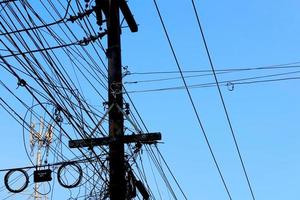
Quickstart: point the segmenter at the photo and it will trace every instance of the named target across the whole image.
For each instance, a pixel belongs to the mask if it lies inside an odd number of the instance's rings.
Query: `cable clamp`
[[[17,85],[18,85],[17,87],[18,89],[21,85],[21,87],[25,87],[27,84],[25,80],[23,79],[19,79]]]
[[[229,81],[228,83],[227,81],[226,87],[227,85],[227,89],[230,91],[233,91],[234,89],[234,85],[235,87],[234,83],[233,83]]]

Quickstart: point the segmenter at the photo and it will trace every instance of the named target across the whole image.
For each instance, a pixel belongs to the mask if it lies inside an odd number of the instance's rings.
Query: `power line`
[[[269,65],[258,67],[245,67],[231,68],[215,69],[215,72],[235,72],[246,71],[265,70],[283,69],[287,69],[300,68],[300,62],[289,62],[291,63],[279,64]],[[175,71],[169,70],[171,71],[158,71],[138,72],[128,72],[127,76],[134,75],[147,75],[166,74],[178,74],[181,72],[179,71]],[[212,73],[212,70],[182,70],[183,73]]]
[[[265,79],[271,77],[282,76],[282,74],[274,74],[272,75],[258,76],[242,78],[238,79],[232,79],[219,81],[219,86],[224,86],[229,88],[229,86],[240,85],[256,84],[265,83],[277,82],[286,81],[299,80],[300,76],[286,77],[281,78]],[[175,86],[173,87],[166,87],[149,89],[139,90],[133,90],[127,92],[129,93],[147,93],[152,92],[167,91],[182,90],[186,88],[183,86]],[[205,83],[195,84],[188,85],[188,88],[192,89],[203,88],[208,88],[215,87],[217,86],[215,82],[209,82]],[[290,74],[296,73],[300,73],[298,72],[291,72]],[[231,92],[235,89],[230,89]]]
[[[151,145],[146,145],[145,147],[147,151],[148,154],[151,154],[150,157],[160,174],[160,175],[165,177],[163,179],[166,184],[166,185],[170,186],[169,182],[166,178],[163,171],[161,171],[162,167],[160,163],[158,162],[158,158],[157,158]],[[155,146],[156,150],[158,151],[166,166],[169,172],[176,184],[184,198],[187,200],[187,196],[186,195],[175,176],[170,167],[166,161],[163,157],[162,153],[159,150],[155,144]],[[147,134],[149,131],[146,125],[133,101],[131,97],[124,86],[123,87],[123,88],[127,97],[129,100],[129,101],[133,107],[134,110],[142,124]],[[141,131],[143,129],[134,115],[132,115],[133,118],[135,122]],[[176,199],[176,195],[171,191],[170,191],[175,197]],[[168,187],[169,190],[172,190],[172,188]]]
[[[18,0],[2,0],[4,1],[0,1],[0,4],[5,4],[10,3]]]
[[[92,113],[92,111],[83,107],[84,101],[80,94],[75,94],[76,87],[72,85],[71,80],[66,80],[71,77],[67,77],[64,76],[63,72],[56,70],[61,64],[59,60],[55,60],[56,56],[51,49],[44,49],[47,48],[51,48],[43,36],[44,34],[39,30],[34,31],[36,32],[30,33],[25,31],[21,36],[20,32],[12,34],[16,37],[12,38],[7,35],[3,36],[9,39],[4,41],[8,43],[7,50],[9,47],[14,46],[18,49],[23,47],[30,51],[30,44],[34,44],[37,48],[37,51],[43,49],[46,51],[40,52],[42,56],[38,58],[33,55],[34,52],[27,52],[34,60],[30,60],[27,56],[22,55],[23,59],[16,56],[14,58],[18,65],[21,65],[38,84],[45,92],[40,92],[37,88],[26,85],[29,93],[40,103],[39,99],[44,99],[56,105],[66,106],[66,117],[68,117],[74,129],[80,133],[80,125],[74,121],[79,121],[80,113],[84,112]],[[22,9],[24,16],[19,9],[16,12],[12,10],[12,7],[8,7],[11,12],[8,17],[12,21],[8,22],[4,20],[6,23],[10,23],[10,25],[3,25],[12,29],[12,27],[24,27],[22,28],[32,27],[31,23],[35,26],[31,19],[32,18],[25,20],[24,15],[32,15]],[[103,174],[105,176],[105,166],[101,166],[103,170],[99,170],[99,164],[106,161],[101,161],[99,153],[97,157],[99,163],[90,165],[94,167],[94,171],[91,175],[99,174],[99,178],[102,178]],[[18,81],[22,79],[7,62],[7,66],[3,68],[9,69],[10,73],[17,77]],[[80,108],[72,106],[73,104],[70,94],[74,96],[79,104]],[[82,123],[86,123],[87,130],[89,129],[88,122],[83,121],[88,119],[82,118]],[[106,178],[104,176],[103,188],[105,188],[107,184]],[[51,34],[55,31],[50,31],[50,27],[45,27]],[[16,13],[21,13],[22,17],[13,14]],[[74,109],[74,114],[70,115],[72,111],[68,109]],[[46,109],[45,110],[51,117],[51,113]],[[50,70],[44,70],[48,65]],[[65,132],[66,136],[68,136],[69,132]],[[20,40],[18,44],[14,41]],[[87,155],[85,151],[81,153]],[[4,15],[0,16],[3,20]],[[47,83],[43,82],[48,79]],[[16,19],[12,19],[13,15]],[[17,25],[19,21],[20,25]],[[11,46],[9,42],[13,44]],[[28,84],[30,82],[26,80]],[[92,118],[96,120],[96,117]],[[3,56],[0,58],[4,59]],[[50,54],[51,51],[53,55]],[[93,65],[90,64],[89,67]],[[69,107],[67,107],[69,102]],[[44,59],[44,63],[42,59]]]
[[[251,193],[253,200],[255,200],[255,196],[250,182],[248,174],[246,170],[246,169],[240,149],[238,144],[237,141],[233,128],[229,115],[225,102],[219,83],[216,73],[215,69],[211,56],[206,40],[202,25],[201,26],[200,18],[197,11],[194,0],[191,0],[194,12],[201,35],[205,48],[209,61],[217,87],[218,91],[222,104],[224,110],[226,115],[227,121],[229,125],[232,137],[233,137],[234,142],[243,170],[245,176],[247,181],[248,187]]]
[[[188,97],[192,106],[192,107],[197,119],[197,121],[201,129],[207,145],[209,149],[211,155],[213,159],[215,165],[218,171],[220,177],[222,181],[224,187],[229,198],[229,199],[233,199],[232,198],[227,185],[224,178],[214,153],[208,138],[201,120],[200,121],[200,116],[197,110],[193,99],[189,89],[188,87],[184,76],[180,65],[174,49],[167,30],[162,17],[160,10],[156,1],[157,0],[153,0],[157,12],[161,23],[167,40],[169,45],[172,52],[172,54],[183,81],[186,92],[187,90]]]
[[[124,83],[126,84],[130,84],[147,83],[151,83],[156,82],[167,81],[181,79],[181,77],[167,77],[167,78],[149,79],[144,80],[128,81]],[[300,73],[300,71],[290,71],[288,72],[278,73],[274,74],[264,75],[251,77],[247,78],[242,78],[238,80],[253,79],[266,78],[270,77],[279,76],[288,75],[298,73]],[[199,77],[210,76],[214,74],[212,73],[207,73],[209,74],[204,73],[204,74],[193,75],[189,76],[185,76],[186,80],[188,78],[195,78]],[[226,71],[228,72],[222,71],[224,72],[216,72],[216,74],[222,74],[233,73],[230,71]],[[229,80],[232,82],[235,80]],[[235,72],[234,70],[233,72]]]
[[[71,64],[75,66],[80,74],[84,74],[81,80],[86,79],[89,84],[93,87],[98,79],[108,79],[103,72],[107,71],[107,67],[98,65],[100,57],[95,48],[98,45],[106,55],[106,51],[102,46],[99,40],[89,46],[69,45],[74,41],[79,41],[75,32],[65,20],[56,24],[46,23],[35,11],[27,2],[20,1],[21,6],[15,4],[7,7],[4,14],[0,16],[2,20],[1,25],[4,29],[2,37],[2,44],[7,48],[3,50],[11,53],[9,55],[5,54],[1,57],[4,69],[17,78],[17,81],[23,81],[25,88],[40,106],[45,111],[44,115],[49,115],[52,120],[52,113],[46,108],[42,102],[46,102],[52,105],[61,107],[67,120],[66,124],[70,125],[76,137],[86,137],[86,133],[93,128],[92,126],[95,120],[100,117],[99,111],[92,107],[87,101],[82,92],[77,89],[78,85],[73,82],[63,64],[65,59],[60,58],[69,58]],[[151,158],[163,180],[166,184],[167,189],[176,197],[175,191],[163,169],[162,165],[153,151],[146,145]],[[59,0],[57,1],[57,5],[51,1],[41,1],[44,7],[45,12],[49,12],[50,16],[57,18],[55,12],[61,20],[59,4],[63,6]],[[77,27],[83,31],[86,36],[92,35],[95,30],[90,24],[89,18],[75,22]],[[80,5],[77,1],[77,9],[72,5],[68,4],[69,11],[76,13],[81,10]],[[102,163],[99,157],[100,164],[93,163],[94,171],[92,176],[100,173],[99,166]],[[70,138],[70,132],[61,127],[62,131],[66,137]],[[175,177],[172,175],[182,193],[183,192]],[[91,53],[91,45],[97,55]],[[39,114],[30,109],[32,115]],[[13,63],[20,68],[15,67],[10,64]],[[31,127],[25,124],[24,128]],[[55,51],[55,49],[61,49],[61,51]],[[88,153],[84,150],[83,155]],[[103,186],[105,190],[106,183]],[[98,95],[101,96],[99,91]],[[48,36],[50,36],[51,42]],[[9,65],[8,61],[11,61]],[[168,168],[171,174],[170,168]],[[149,188],[151,194],[153,194]]]

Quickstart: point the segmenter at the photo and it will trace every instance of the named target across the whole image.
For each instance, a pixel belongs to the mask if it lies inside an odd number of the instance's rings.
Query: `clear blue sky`
[[[300,198],[299,188],[300,184],[300,157],[298,153],[300,149],[300,125],[298,121],[300,112],[299,80],[236,85],[232,92],[225,87],[221,87],[236,136],[256,199],[261,200],[271,199],[276,200],[286,199],[295,200]],[[240,1],[234,0],[223,1],[205,0],[196,2],[212,59],[216,69],[260,67],[297,62],[300,61],[300,23],[299,1],[293,0]],[[181,89],[155,92],[133,93],[132,98],[150,131],[160,131],[163,135],[163,142],[159,147],[187,196],[191,200],[205,199],[210,200],[228,199],[189,101],[186,91]],[[173,71],[178,70],[164,34],[152,0],[128,2],[139,25],[139,33],[132,33],[125,29],[122,34],[122,46],[123,66],[127,65],[130,72]],[[234,200],[247,200],[252,198],[248,188],[216,87],[191,89],[192,96],[226,182]],[[183,70],[211,70],[190,1],[160,1],[158,3],[181,66]],[[2,137],[0,148],[0,168],[19,166],[29,164],[22,143],[22,129],[4,110],[0,109]],[[289,72],[295,72],[294,74],[278,77],[297,77],[297,69],[283,69],[279,70],[270,70],[232,73],[218,75],[219,81]],[[177,80],[145,83],[125,84],[128,91],[136,91],[161,88],[183,86],[182,80]],[[175,77],[180,74],[138,75],[132,74],[124,78],[125,82]],[[207,83],[214,81],[212,76],[187,78],[188,85]],[[8,74],[1,71],[0,78],[8,83],[13,82]],[[0,96],[7,93],[0,87]]]

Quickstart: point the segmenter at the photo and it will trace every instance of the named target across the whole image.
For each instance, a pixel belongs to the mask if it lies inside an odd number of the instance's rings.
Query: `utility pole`
[[[108,159],[109,163],[109,194],[110,200],[126,200],[131,198],[127,187],[128,187],[126,176],[128,165],[125,160],[124,151],[124,144],[129,143],[148,144],[152,144],[161,139],[161,133],[150,133],[144,134],[135,128],[137,132],[132,135],[124,135],[124,117],[131,123],[130,119],[123,109],[123,94],[121,52],[121,38],[120,15],[121,10],[131,32],[138,32],[138,27],[128,6],[126,0],[96,0],[96,10],[97,24],[101,26],[104,21],[102,17],[102,13],[106,16],[107,31],[104,32],[107,36],[108,47],[106,52],[108,59],[108,100],[107,104],[109,109],[93,130],[91,136],[96,131],[107,115],[109,119],[109,136],[101,138],[87,138],[76,140],[69,140],[69,148],[80,148],[109,145],[109,151]],[[147,200],[149,199],[149,195],[142,183],[142,182],[133,177],[134,185],[139,191],[143,198]],[[130,176],[134,176],[132,172]]]
[[[109,113],[109,136],[117,138],[124,136],[124,121],[123,114],[116,105],[123,109],[122,81],[121,47],[121,37],[120,39],[121,29],[119,19],[120,0],[109,0],[108,8],[107,27],[107,35],[108,47],[107,51],[108,63],[108,107],[113,106]],[[125,200],[126,198],[125,166],[124,157],[124,144],[117,141],[109,144],[109,163],[110,183],[109,194],[111,200]]]

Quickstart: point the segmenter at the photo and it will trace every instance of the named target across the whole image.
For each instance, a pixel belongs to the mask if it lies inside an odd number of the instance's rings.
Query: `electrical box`
[[[53,172],[49,169],[45,169],[47,170],[38,170],[34,171],[34,182],[47,182],[52,180],[51,173]]]

